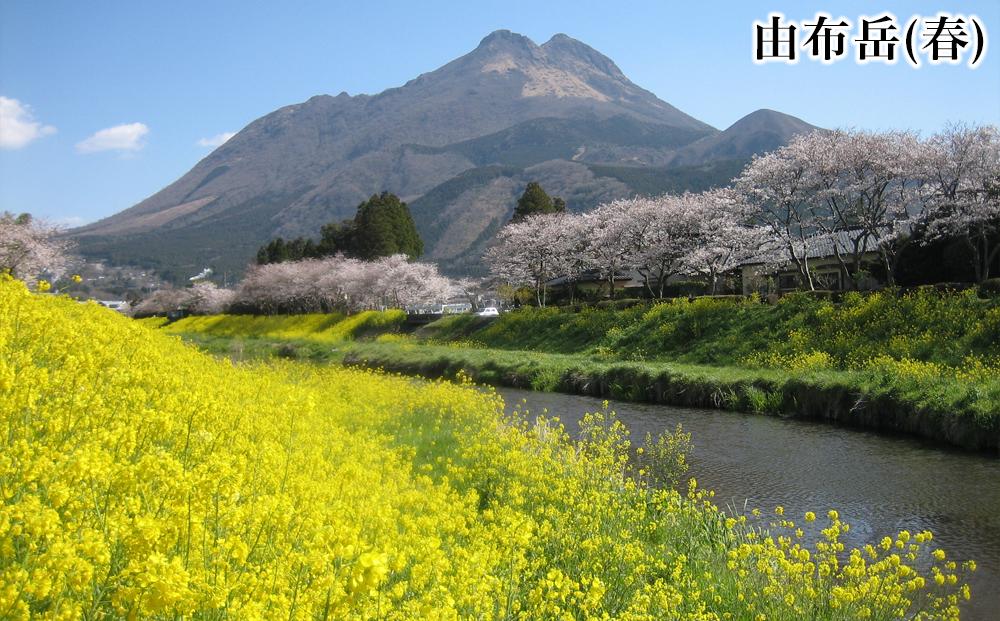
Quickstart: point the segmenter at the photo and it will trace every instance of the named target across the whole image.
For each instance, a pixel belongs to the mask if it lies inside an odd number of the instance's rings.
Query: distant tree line
[[[407,205],[392,193],[385,192],[372,196],[358,206],[354,219],[328,223],[321,228],[319,241],[304,237],[288,240],[279,237],[270,241],[258,250],[256,260],[259,265],[328,257],[340,254],[346,257],[364,260],[369,260],[401,254],[412,260],[421,256],[423,252],[423,243],[418,233]]]

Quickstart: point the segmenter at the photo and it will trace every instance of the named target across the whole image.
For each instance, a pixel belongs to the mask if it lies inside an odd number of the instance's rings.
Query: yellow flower
[[[151,618],[440,619],[654,619],[799,618],[827,605],[854,618],[866,611],[897,619],[920,607],[941,619],[968,592],[949,562],[926,569],[903,552],[878,559],[879,549],[847,550],[840,539],[849,527],[838,518],[817,536],[809,538],[789,520],[779,519],[772,530],[751,527],[746,515],[727,516],[692,479],[687,490],[651,489],[630,477],[628,432],[608,409],[588,419],[584,439],[554,420],[507,413],[499,395],[464,383],[430,382],[370,371],[280,361],[239,365],[207,355],[173,337],[159,323],[134,320],[59,296],[32,295],[23,283],[0,277],[0,440],[0,585],[0,610],[16,619]],[[338,340],[379,313],[357,316],[195,317],[172,323],[171,330],[215,326],[233,333]]]

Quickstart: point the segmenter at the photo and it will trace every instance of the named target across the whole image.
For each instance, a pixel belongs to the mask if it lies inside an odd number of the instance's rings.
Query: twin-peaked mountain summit
[[[708,187],[727,183],[751,155],[781,146],[793,135],[815,128],[799,119],[773,111],[757,110],[722,132],[681,111],[630,81],[612,60],[583,43],[559,33],[540,46],[524,36],[501,29],[486,36],[475,50],[437,69],[376,95],[323,95],[279,109],[254,121],[167,187],[129,209],[71,232],[86,255],[149,266],[177,279],[208,264],[219,270],[240,271],[253,257],[257,247],[273,236],[315,235],[322,224],[352,216],[358,204],[373,193],[390,190],[408,202],[425,244],[426,256],[451,272],[478,272],[481,252],[510,216],[518,195],[528,180],[537,180],[551,193],[564,197],[570,209],[578,212],[619,197]]]

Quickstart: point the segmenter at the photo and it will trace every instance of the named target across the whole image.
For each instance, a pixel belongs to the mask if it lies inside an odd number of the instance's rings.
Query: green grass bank
[[[478,382],[674,405],[721,408],[793,416],[891,432],[901,432],[973,450],[1000,452],[1000,300],[967,293],[950,293],[922,290],[905,294],[890,291],[866,295],[850,294],[837,302],[805,295],[789,296],[772,305],[753,298],[742,300],[703,298],[617,308],[522,309],[493,320],[467,315],[444,318],[410,332],[400,317],[391,321],[380,315],[367,319],[312,316],[277,318],[192,318],[163,327],[218,353],[239,357],[281,356],[368,366],[430,377],[452,377],[462,370]],[[285,322],[282,330],[247,331],[258,320]],[[332,325],[301,331],[294,326],[319,325],[320,317],[330,317]],[[337,327],[345,322],[365,329]]]

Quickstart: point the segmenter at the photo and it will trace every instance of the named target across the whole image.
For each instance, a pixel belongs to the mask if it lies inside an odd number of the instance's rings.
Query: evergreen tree
[[[286,261],[296,261],[308,258],[315,258],[320,256],[317,246],[312,239],[301,237],[286,242],[283,238],[278,237],[262,247],[257,252],[256,259],[258,264],[280,263]]]
[[[318,253],[322,256],[333,256],[339,252],[347,256],[354,256],[356,244],[356,228],[352,219],[339,222],[331,222],[321,227],[321,238],[318,247]]]
[[[257,263],[261,265],[266,264],[283,262],[287,257],[287,251],[283,238],[278,237],[260,248],[257,253]]]
[[[539,183],[533,181],[528,183],[522,195],[518,201],[511,222],[518,222],[530,215],[537,214],[561,213],[566,211],[566,203],[561,197],[551,198],[544,190]]]
[[[404,254],[413,260],[423,253],[423,245],[406,204],[393,194],[385,192],[379,195],[374,195],[367,201],[359,206],[353,223],[354,229],[353,255],[368,260],[395,254]]]

